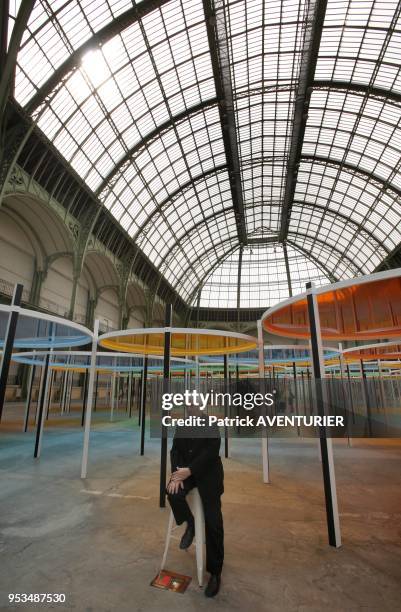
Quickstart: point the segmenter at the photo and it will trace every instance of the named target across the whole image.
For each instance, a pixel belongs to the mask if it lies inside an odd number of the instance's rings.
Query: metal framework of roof
[[[148,275],[161,274],[160,289],[187,305],[198,309],[264,308],[301,290],[309,279],[320,284],[364,274],[390,265],[401,244],[401,80],[399,52],[401,43],[400,2],[387,0],[99,0],[35,0],[16,56],[13,98],[27,120],[34,121],[46,139],[31,138],[24,150],[23,163],[57,190],[73,180],[45,166],[51,157],[37,152],[48,140],[74,177],[82,208],[90,200],[95,232],[118,241],[120,235]],[[10,2],[9,29],[18,28],[18,21],[28,2]]]

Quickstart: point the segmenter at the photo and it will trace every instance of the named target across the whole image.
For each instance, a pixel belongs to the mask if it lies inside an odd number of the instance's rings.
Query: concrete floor
[[[226,492],[223,499],[226,540],[226,559],[221,592],[215,600],[206,599],[196,583],[194,551],[181,552],[175,543],[170,553],[167,568],[194,576],[191,585],[184,595],[157,590],[148,585],[157,572],[162,553],[168,510],[158,508],[158,441],[147,441],[146,457],[138,457],[138,427],[123,421],[113,425],[96,426],[92,434],[88,480],[79,479],[82,438],[80,428],[50,428],[46,430],[41,460],[32,460],[34,433],[21,434],[6,426],[0,433],[0,540],[1,560],[0,583],[0,610],[68,609],[91,612],[121,611],[154,612],[217,610],[286,612],[357,611],[379,612],[401,610],[401,441],[356,441],[351,449],[342,441],[335,442],[335,456],[343,541],[341,549],[328,547],[320,468],[315,440],[271,440],[271,485],[261,483],[259,441],[235,440],[232,445],[232,459],[224,460]],[[66,593],[66,604],[8,606],[8,592],[31,593]]]

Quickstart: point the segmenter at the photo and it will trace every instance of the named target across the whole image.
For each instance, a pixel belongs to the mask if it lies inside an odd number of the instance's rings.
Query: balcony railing
[[[13,294],[14,290],[15,284],[8,281],[4,279],[0,279],[0,294],[4,294],[3,295],[11,298]],[[25,302],[29,301],[29,291],[24,289],[23,290],[22,297],[22,301]]]

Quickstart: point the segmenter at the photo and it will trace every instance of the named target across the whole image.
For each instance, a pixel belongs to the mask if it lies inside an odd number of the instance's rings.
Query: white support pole
[[[338,348],[339,346],[339,358],[341,378],[341,383],[343,387],[343,397],[348,397],[348,394],[345,393],[344,390],[345,381],[347,380],[347,376],[346,372],[344,359],[343,354],[343,347],[342,343],[339,343]],[[348,434],[347,438],[349,447],[352,447],[352,439]],[[350,414],[347,414],[347,423],[349,418]],[[349,387],[349,393],[351,393],[351,389]]]
[[[264,352],[264,345],[262,324],[261,320],[257,320],[258,344],[258,351],[259,373],[259,378],[264,381],[265,375]],[[264,428],[262,435],[261,441],[262,445],[262,455],[263,477],[263,482],[267,484],[270,482],[269,473],[269,465],[268,442],[267,432]]]
[[[119,372],[116,372],[115,375],[115,408],[117,412],[119,409],[119,403],[120,383],[121,381]]]
[[[60,402],[60,414],[62,415],[64,411],[65,397],[66,390],[67,370],[65,370],[62,375],[62,381],[60,381],[60,397],[61,395]]]
[[[41,370],[39,382],[39,386],[37,398],[37,403],[35,415],[35,426],[37,425],[38,419],[38,415],[39,411],[38,408],[42,392],[44,381],[44,371],[45,369],[42,365]]]
[[[384,417],[386,425],[386,431],[388,427],[387,409],[387,405],[385,387],[383,379],[383,375],[381,361],[379,358],[377,361],[378,369],[379,385],[380,385],[382,400],[383,398],[383,403]]]
[[[22,431],[26,432],[29,424],[29,418],[30,406],[32,398],[32,391],[33,387],[34,377],[36,370],[35,362],[33,359],[33,363],[30,367],[28,382],[27,387],[28,390],[25,405],[25,409],[24,420],[23,424]],[[34,355],[37,351],[33,351]]]
[[[111,395],[111,402],[110,419],[111,423],[113,421],[114,413],[115,398],[116,384],[116,372],[114,369],[112,374]],[[115,361],[114,359],[114,363],[115,365]]]
[[[89,370],[89,379],[87,393],[87,398],[85,418],[84,435],[82,460],[81,469],[81,478],[85,479],[87,475],[87,470],[89,446],[90,429],[91,425],[92,409],[94,384],[96,372],[96,364],[97,348],[99,329],[99,320],[96,318],[94,325],[94,333],[92,343],[91,360]]]
[[[340,367],[341,377],[342,379],[346,378],[346,373],[344,360],[343,353],[343,347],[342,343],[339,343],[338,347],[339,351],[339,357]]]
[[[361,359],[358,366],[359,367],[361,380],[361,385],[360,385],[363,404],[363,408],[367,409],[368,403],[368,399],[367,390],[364,377],[363,363]]]
[[[46,413],[46,420],[48,415],[50,416],[50,412],[52,405],[52,394],[54,383],[55,374],[54,370],[51,370],[50,375],[50,380],[48,394],[47,398]]]
[[[66,408],[67,394],[68,390],[69,372],[68,368],[64,372],[62,384],[62,389],[60,390],[61,396],[61,414],[65,413]],[[67,356],[66,363],[67,366],[70,362],[70,356]],[[71,346],[70,349],[71,351]]]
[[[320,434],[320,444],[326,508],[327,526],[330,546],[341,547],[341,534],[339,518],[337,495],[335,472],[333,453],[332,439],[327,437],[324,429]],[[308,294],[307,298],[310,330],[312,355],[311,356],[312,368],[315,381],[324,379],[325,370],[319,311],[316,293],[312,283],[307,283]],[[318,402],[324,402],[327,406],[327,395],[325,386],[321,383],[321,398],[318,397]],[[318,410],[324,410],[324,407],[317,405]],[[320,389],[317,384],[316,390]]]
[[[50,400],[49,396],[50,388],[50,382],[52,378],[53,373],[51,369],[53,346],[50,351],[49,360],[49,366],[47,369],[46,379],[44,383],[45,384],[45,388],[43,405],[41,422],[39,424],[39,432],[37,450],[35,457],[38,458],[40,457],[44,430],[44,424],[46,419],[47,413],[48,404]],[[54,325],[53,328],[52,335],[53,345],[54,343]]]
[[[127,391],[128,391],[127,396],[127,409],[128,415],[130,418],[131,414],[131,403],[132,383],[132,373],[130,370],[127,375],[127,386],[128,384]]]
[[[111,403],[111,386],[112,376],[108,377],[107,376],[106,382],[105,401]]]
[[[141,407],[145,406],[144,393],[145,384],[144,380],[145,368],[145,359],[146,359],[145,355],[143,355],[142,364],[142,369],[140,383],[141,381],[140,388],[140,394],[139,415],[139,423],[141,426],[142,422],[142,413],[146,412]]]
[[[187,368],[189,359],[188,355],[185,355],[184,374],[184,390],[187,389],[189,389],[190,382],[190,378],[189,371]],[[188,339],[186,341],[188,344]]]
[[[75,372],[71,371],[69,373],[67,390],[66,401],[66,409],[65,411],[69,413],[71,412],[71,407],[72,395],[74,379],[74,373]]]

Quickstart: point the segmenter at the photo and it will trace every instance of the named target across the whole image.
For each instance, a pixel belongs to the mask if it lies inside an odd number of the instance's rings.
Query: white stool
[[[195,529],[195,542],[196,552],[197,574],[199,586],[203,587],[204,563],[204,553],[205,531],[205,527],[203,505],[197,488],[195,487],[187,494],[186,499],[190,507],[194,517]],[[170,513],[167,532],[164,552],[160,569],[164,569],[165,567],[170,541],[173,531],[178,527],[174,525],[174,516],[172,510]]]

